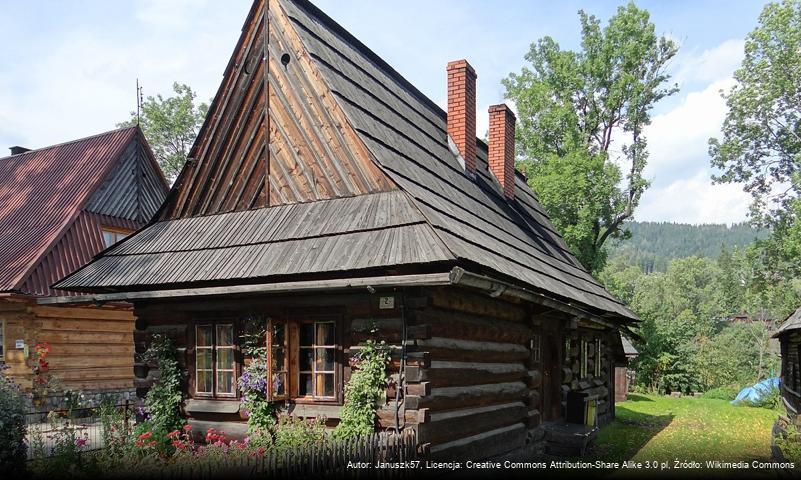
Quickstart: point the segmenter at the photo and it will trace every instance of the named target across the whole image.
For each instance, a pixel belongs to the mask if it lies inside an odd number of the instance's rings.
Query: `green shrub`
[[[801,438],[799,438],[799,433],[797,429],[794,425],[789,425],[784,433],[776,437],[775,441],[776,445],[781,451],[783,456],[789,461],[795,462],[797,466],[801,461]]]
[[[274,443],[273,448],[279,451],[293,451],[301,447],[324,442],[327,438],[324,421],[321,419],[306,419],[295,417],[285,417],[280,417],[274,433]]]
[[[734,385],[729,385],[716,388],[709,390],[703,393],[702,398],[724,400],[730,401],[734,399],[741,389],[742,388]]]
[[[25,418],[25,406],[22,395],[17,385],[12,382],[3,372],[9,367],[0,364],[0,474],[5,477],[13,478],[14,474],[21,475],[25,469],[26,447],[24,441],[26,433]]]
[[[151,345],[147,352],[145,357],[148,361],[157,363],[160,373],[160,377],[147,393],[145,400],[145,406],[153,432],[166,447],[169,443],[167,439],[167,434],[182,427],[184,421],[180,414],[179,407],[183,399],[181,391],[182,374],[178,364],[176,350],[171,340],[163,335],[154,335]]]
[[[369,339],[361,348],[357,355],[358,363],[345,388],[344,404],[342,408],[341,421],[334,431],[335,438],[348,438],[366,435],[373,433],[378,404],[383,398],[387,382],[386,366],[389,359],[389,348],[384,341],[378,342]]]

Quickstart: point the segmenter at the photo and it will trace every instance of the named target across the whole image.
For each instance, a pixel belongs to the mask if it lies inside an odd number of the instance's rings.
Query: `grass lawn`
[[[770,460],[771,428],[778,415],[776,410],[731,405],[728,401],[697,398],[677,398],[647,395],[629,395],[629,400],[616,406],[616,421],[601,430],[589,457],[609,461],[671,461],[675,460],[703,462],[707,460],[735,461]]]

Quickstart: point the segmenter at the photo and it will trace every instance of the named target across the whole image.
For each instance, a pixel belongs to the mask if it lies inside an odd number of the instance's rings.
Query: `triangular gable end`
[[[142,134],[139,130],[117,160],[111,172],[107,174],[103,182],[93,194],[84,208],[90,212],[107,216],[125,219],[144,224],[151,220],[160,207],[168,190],[168,186],[152,153],[147,145]]]
[[[253,6],[202,129],[190,153],[190,158],[179,177],[161,219],[196,216],[379,192],[395,189],[394,184],[373,161],[366,147],[351,126],[310,59],[302,43],[276,0],[257,0]],[[264,55],[265,45],[269,52],[269,62],[265,68]],[[269,107],[269,115],[265,115],[265,102]],[[267,30],[269,40],[266,45],[264,41]],[[265,10],[269,20],[265,25]],[[269,142],[270,152],[264,150]]]

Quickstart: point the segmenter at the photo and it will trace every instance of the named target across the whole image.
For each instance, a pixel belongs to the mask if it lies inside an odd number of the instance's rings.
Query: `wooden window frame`
[[[602,369],[602,339],[596,339],[596,346],[595,361],[594,368],[596,377],[600,377]]]
[[[580,378],[586,378],[588,371],[588,362],[589,358],[588,353],[588,349],[589,343],[585,339],[581,339],[580,344]]]
[[[531,351],[532,361],[539,364],[542,360],[542,336],[539,334],[533,334],[531,340]]]
[[[286,372],[287,384],[284,395],[276,395],[273,391],[273,382],[274,374],[272,356],[269,360],[268,383],[269,398],[273,401],[286,401],[299,404],[310,404],[341,405],[343,400],[343,374],[344,370],[342,338],[342,315],[300,314],[293,314],[281,318],[273,317],[268,327],[267,346],[271,356],[273,347],[272,328],[272,322],[280,322],[286,325],[285,343],[287,348],[283,368],[279,373]],[[334,349],[334,396],[300,395],[300,329],[300,325],[309,324],[332,323],[334,330],[334,344],[318,347]],[[313,382],[315,373],[323,373],[316,371],[312,368]],[[308,348],[316,349],[318,345],[314,344]]]
[[[134,231],[124,228],[101,225],[101,238],[103,242],[105,248],[109,248],[130,235]],[[114,241],[111,245],[107,245],[105,237],[105,233],[110,233],[114,235]],[[122,238],[119,236],[122,235]]]
[[[236,341],[237,335],[237,326],[235,321],[231,320],[203,320],[195,323],[193,345],[194,343],[193,394],[193,398],[222,399],[238,399],[239,362],[237,361],[238,351],[238,346]],[[203,349],[210,349],[212,354],[211,360],[212,392],[198,391],[198,362],[199,356],[197,351]],[[233,392],[219,392],[218,389],[219,382],[218,377],[220,371],[231,371],[233,378]],[[231,369],[226,369],[222,370],[218,369],[217,358],[219,349],[230,349],[232,353]],[[211,346],[198,346],[198,329],[202,327],[211,327],[212,337]],[[232,340],[230,345],[222,346],[218,345],[219,327],[231,327]]]
[[[5,362],[6,354],[5,342],[6,338],[5,332],[6,328],[6,319],[0,319],[0,362]]]

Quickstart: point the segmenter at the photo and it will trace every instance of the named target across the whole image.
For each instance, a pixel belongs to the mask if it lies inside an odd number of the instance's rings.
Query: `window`
[[[571,357],[571,342],[570,338],[565,338],[565,348],[564,346],[565,352],[565,361],[566,363],[570,363]]]
[[[0,361],[4,361],[5,359],[5,320],[0,320]]]
[[[583,378],[587,376],[588,370],[589,354],[588,356],[589,345],[586,340],[582,339],[580,343],[580,378]]]
[[[594,369],[595,367],[595,376],[601,376],[602,356],[602,343],[601,339],[596,339],[596,351]]]
[[[538,334],[533,334],[531,341],[531,354],[533,362],[541,362],[541,336]]]
[[[311,323],[302,323],[299,328],[299,365],[298,396],[319,399],[327,398],[331,399],[335,398],[335,372],[334,368],[336,348],[334,337],[334,322],[315,322]]]
[[[271,353],[270,363],[270,395],[273,400],[292,399],[315,401],[336,401],[340,390],[338,386],[341,367],[337,360],[338,347],[337,343],[336,322],[330,319],[312,320],[284,321],[272,320],[269,327],[268,346]]]
[[[236,397],[236,368],[235,357],[234,328],[232,324],[206,324],[196,326],[196,366],[195,389],[197,394],[205,396]]]
[[[127,237],[131,232],[128,230],[121,229],[108,227],[102,227],[102,231],[103,241],[106,248],[108,248],[112,246],[121,240]]]

